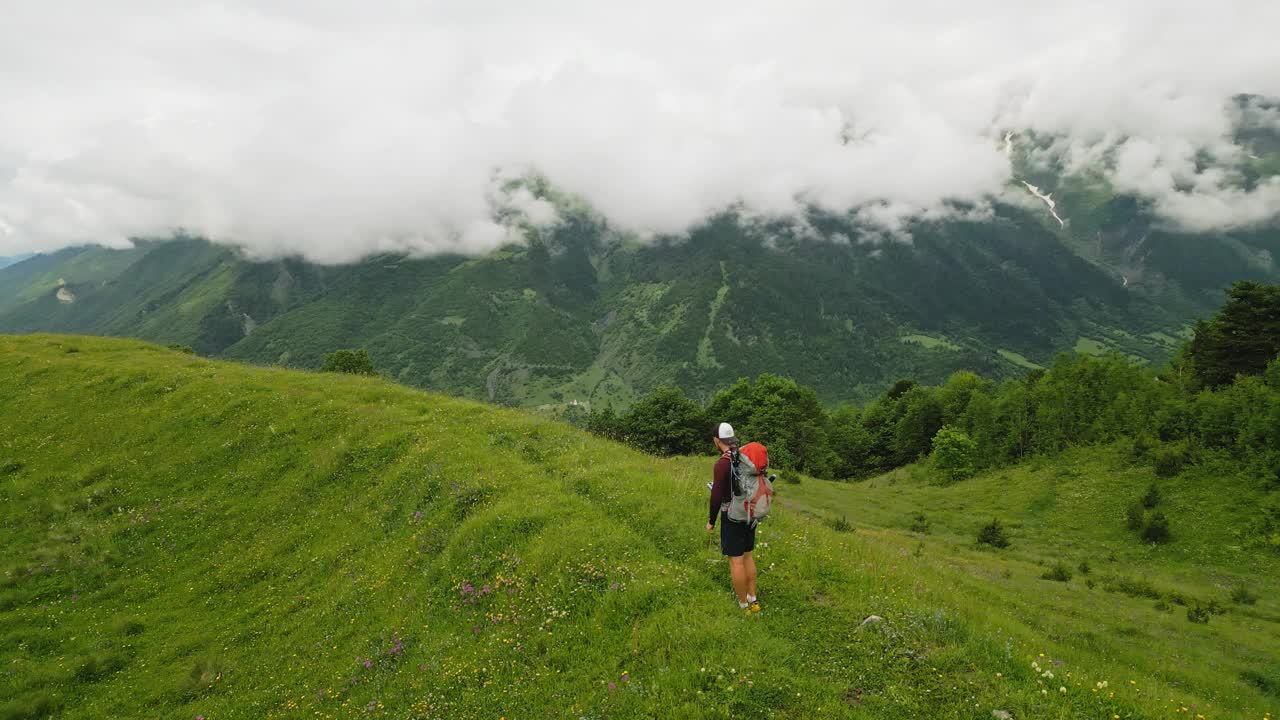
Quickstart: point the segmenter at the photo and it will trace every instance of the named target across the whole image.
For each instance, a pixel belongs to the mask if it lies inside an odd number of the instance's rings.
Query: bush
[[[1145,432],[1141,432],[1134,438],[1132,450],[1133,457],[1137,460],[1145,460],[1149,455],[1159,444],[1157,440],[1149,434]]]
[[[1193,623],[1206,624],[1209,622],[1209,611],[1198,604],[1197,605],[1188,607],[1186,612],[1187,620]]]
[[[197,353],[195,351],[190,345],[176,344],[170,344],[166,348],[180,353],[193,355]]]
[[[852,524],[848,522],[846,516],[842,516],[834,520],[830,524],[831,528],[837,532],[851,532],[855,529]]]
[[[360,348],[338,350],[324,355],[321,370],[327,372],[336,372],[360,375],[374,375],[375,371],[367,350]]]
[[[793,484],[801,484],[801,478],[799,473],[787,470],[784,470],[778,473],[778,481],[782,483]]]
[[[1175,476],[1182,471],[1187,461],[1187,452],[1184,446],[1178,445],[1164,445],[1153,453],[1153,468],[1157,476],[1167,478]]]
[[[1078,568],[1079,572],[1083,575],[1089,575],[1091,572],[1091,567],[1087,560],[1080,562]]]
[[[1232,590],[1230,598],[1233,603],[1244,605],[1253,605],[1258,601],[1258,596],[1251,591],[1244,585],[1240,584],[1235,586]]]
[[[1169,524],[1167,519],[1163,513],[1158,510],[1149,514],[1145,520],[1141,532],[1142,539],[1148,542],[1157,543],[1169,542],[1170,537]]]
[[[663,456],[695,454],[711,447],[711,431],[702,408],[695,402],[687,397],[679,388],[664,386],[658,388],[632,406],[629,412],[618,421],[623,435],[632,446],[652,454]]]
[[[1005,548],[1010,545],[1010,541],[1002,525],[998,519],[993,518],[991,522],[983,526],[978,533],[977,540],[979,544],[984,544],[999,548]]]
[[[1126,510],[1125,516],[1127,528],[1131,530],[1140,530],[1143,526],[1145,514],[1141,502],[1134,501]]]
[[[1141,498],[1141,503],[1144,508],[1150,509],[1155,507],[1159,502],[1161,496],[1158,486],[1153,482]]]
[[[943,426],[934,436],[932,442],[932,458],[934,467],[945,476],[950,483],[968,478],[976,473],[977,443],[965,433],[949,426]]]
[[[1042,579],[1060,582],[1068,582],[1072,577],[1072,571],[1061,561],[1057,561],[1051,568],[1047,570],[1041,575]]]
[[[1124,577],[1119,577],[1108,582],[1104,586],[1106,590],[1123,594],[1133,597],[1145,597],[1151,599],[1161,599],[1161,594],[1148,580]]]
[[[930,531],[930,524],[926,516],[922,513],[917,513],[913,516],[910,528],[909,526],[910,531],[923,534],[928,534]]]

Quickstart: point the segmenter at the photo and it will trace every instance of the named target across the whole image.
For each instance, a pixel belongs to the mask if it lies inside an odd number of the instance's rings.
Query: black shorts
[[[746,553],[753,551],[755,542],[755,528],[747,523],[743,523],[729,520],[726,513],[722,512],[720,516],[720,538],[722,554],[729,557],[739,557]]]

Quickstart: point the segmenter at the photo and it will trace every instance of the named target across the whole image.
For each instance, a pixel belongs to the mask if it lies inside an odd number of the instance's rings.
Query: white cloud
[[[983,207],[1010,179],[1000,140],[1007,127],[1069,135],[1062,151],[1077,160],[1115,149],[1114,184],[1149,197],[1169,220],[1200,229],[1267,221],[1280,211],[1274,182],[1243,192],[1220,170],[1196,168],[1196,152],[1237,160],[1226,99],[1238,91],[1280,96],[1280,52],[1271,29],[1280,26],[1280,5],[1264,0],[1213,3],[1080,0],[1074,3],[761,1],[613,3],[358,3],[353,0],[193,3],[20,0],[9,5],[0,32],[0,223],[0,255],[92,241],[113,244],[178,228],[245,245],[256,256],[296,252],[329,263],[373,252],[483,252],[512,239],[512,230],[493,221],[495,197],[536,223],[554,222],[554,210],[530,195],[505,197],[497,181],[532,169],[587,200],[616,225],[643,235],[683,230],[718,209],[739,203],[765,216],[787,214],[806,201],[882,223],[890,236],[912,217],[937,217],[959,199]]]

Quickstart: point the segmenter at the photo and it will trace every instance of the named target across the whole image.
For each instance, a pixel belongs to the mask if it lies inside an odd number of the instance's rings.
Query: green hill
[[[422,393],[379,380],[236,366],[129,340],[34,335],[0,337],[0,523],[6,539],[0,550],[0,717],[199,717],[734,717],[989,718],[1001,710],[1015,718],[1260,717],[1278,703],[1276,558],[1219,540],[1254,510],[1247,492],[1223,501],[1188,477],[1170,488],[1167,500],[1176,540],[1164,549],[1144,549],[1113,528],[1124,520],[1108,498],[1131,492],[1150,478],[1102,452],[1001,471],[949,488],[930,488],[914,468],[858,486],[805,481],[781,486],[782,508],[763,528],[758,556],[765,613],[755,618],[736,613],[724,565],[702,534],[708,457],[657,460],[530,415]],[[1158,601],[1229,604],[1229,587],[1241,581],[1259,598],[1201,624],[1155,606]],[[1009,521],[1015,543],[1008,551],[976,551],[967,537],[994,512]],[[1091,561],[1098,586],[1041,580],[1040,560]],[[1160,601],[1110,592],[1121,577],[1148,581]],[[918,539],[902,525],[917,507],[931,516],[935,531]],[[831,527],[838,512],[857,532]]]
[[[811,387],[828,403],[868,400],[901,376],[939,383],[955,370],[970,369],[992,378],[1013,376],[1083,342],[1098,352],[1115,350],[1155,363],[1168,357],[1182,328],[1217,305],[1227,281],[1211,278],[1185,287],[1175,279],[1125,287],[1121,274],[1098,258],[1087,258],[1030,210],[1002,205],[993,219],[979,222],[917,223],[910,242],[851,242],[863,231],[843,218],[815,217],[801,230],[791,224],[753,225],[729,216],[713,219],[684,239],[641,245],[621,236],[601,220],[582,215],[531,240],[481,258],[378,256],[349,266],[323,267],[293,259],[254,263],[229,248],[191,239],[143,243],[134,249],[73,248],[0,269],[0,332],[65,332],[133,337],[192,346],[200,354],[296,368],[318,368],[323,354],[344,347],[367,347],[380,371],[405,384],[503,404],[554,410],[576,402],[582,406],[623,405],[665,383],[704,400],[728,378],[780,372]],[[1280,277],[1274,265],[1243,268],[1229,262],[1229,277]],[[1222,240],[1191,238],[1214,252],[1235,253]]]

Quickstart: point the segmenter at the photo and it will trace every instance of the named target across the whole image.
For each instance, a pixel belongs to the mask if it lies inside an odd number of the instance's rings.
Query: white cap
[[[736,434],[733,427],[728,422],[721,422],[718,427],[718,438],[723,441],[736,439]]]

